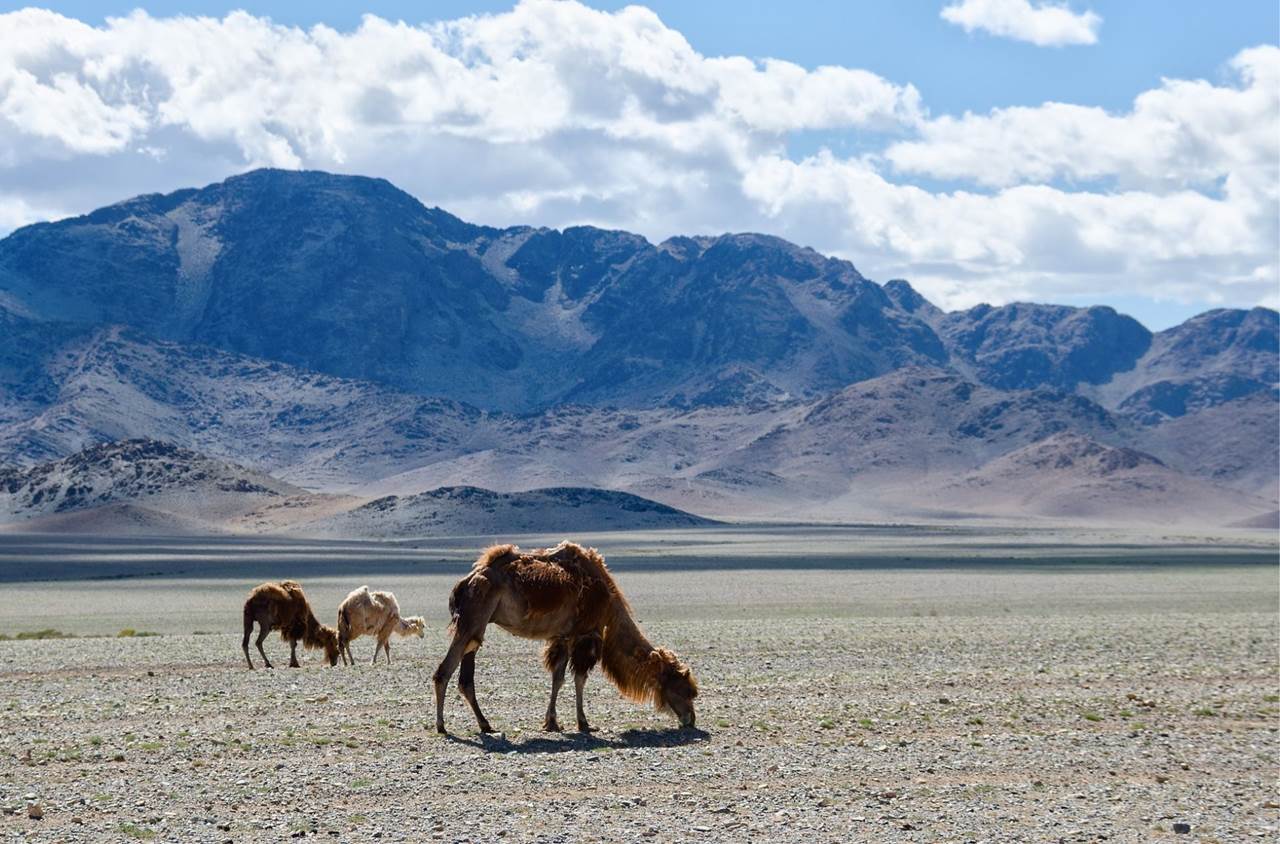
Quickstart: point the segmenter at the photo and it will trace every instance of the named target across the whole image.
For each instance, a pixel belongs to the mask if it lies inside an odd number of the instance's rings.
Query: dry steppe
[[[588,684],[587,707],[599,732],[547,734],[538,730],[548,685],[533,644],[493,630],[480,654],[476,685],[497,735],[479,736],[463,701],[450,694],[448,738],[432,732],[431,675],[445,644],[446,591],[487,536],[396,545],[11,538],[0,544],[0,634],[54,628],[78,637],[0,643],[0,836],[36,841],[798,841],[1275,841],[1280,823],[1280,676],[1280,593],[1274,536],[1256,532],[1213,537],[1045,530],[775,527],[580,537],[603,547],[652,640],[681,652],[699,677],[698,731],[679,731],[670,718],[621,699],[599,674]],[[428,617],[427,636],[393,642],[394,663],[328,669],[311,653],[300,670],[247,671],[239,650],[239,605],[248,588],[268,575],[299,577],[326,621],[347,590],[362,583],[395,590],[404,609]],[[284,665],[288,649],[273,636],[267,648]],[[561,701],[562,722],[572,723],[572,694]],[[162,635],[116,639],[123,627]],[[371,640],[353,646],[361,661],[370,659]],[[39,803],[43,819],[28,818],[27,803]]]

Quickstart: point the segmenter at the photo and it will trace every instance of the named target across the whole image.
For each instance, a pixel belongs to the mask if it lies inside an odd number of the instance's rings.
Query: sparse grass
[[[1134,713],[1129,710],[1125,709],[1121,710],[1117,713],[1119,717],[1127,719],[1133,717]]]
[[[1081,717],[1085,720],[1092,722],[1099,722],[1103,720],[1102,716],[1095,712],[1091,711],[1086,711],[1081,714]]]
[[[131,838],[138,840],[150,840],[156,838],[156,831],[131,823],[121,823],[117,829],[121,833]]]
[[[23,631],[16,634],[13,638],[18,641],[72,638],[72,636],[54,628],[48,628],[36,631]]]
[[[1213,709],[1209,707],[1197,707],[1192,711],[1194,715],[1205,717],[1214,717],[1219,714]]]
[[[832,729],[836,726],[835,721],[828,717],[827,717],[820,720],[819,725],[820,728],[826,730]]]
[[[157,637],[161,635],[157,632],[151,631],[138,631],[132,628],[127,628],[120,630],[117,634],[116,638],[128,638]]]
[[[373,780],[366,778],[358,778],[351,781],[350,786],[353,789],[362,789],[367,788],[373,785]]]
[[[1269,703],[1275,703],[1280,702],[1280,695],[1272,694],[1268,694],[1263,696],[1263,701]]]
[[[976,726],[981,726],[986,722],[980,717],[974,716],[976,717],[971,717],[965,721],[965,725]]]

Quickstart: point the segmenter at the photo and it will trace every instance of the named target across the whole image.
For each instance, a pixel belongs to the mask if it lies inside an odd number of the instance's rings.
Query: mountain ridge
[[[479,226],[425,205],[382,179],[266,169],[200,188],[134,198],[80,217],[23,228],[0,241],[0,465],[31,466],[115,440],[149,437],[263,471],[312,490],[368,497],[471,484],[501,493],[584,485],[634,493],[707,515],[885,514],[884,506],[907,507],[920,484],[951,484],[1002,457],[1058,435],[1077,434],[1104,447],[1152,453],[1168,472],[1208,483],[1197,489],[1247,510],[1275,498],[1280,341],[1276,311],[1217,309],[1157,333],[1113,309],[1015,303],[945,313],[900,278],[878,285],[846,262],[765,234],[672,237],[658,244],[621,230]],[[1024,460],[999,471],[1044,472]]]
[[[1008,388],[1097,384],[1134,366],[1158,336],[1114,310],[1019,303],[944,314],[899,279],[883,287],[863,277],[852,264],[768,235],[745,233],[693,238],[675,237],[656,245],[634,234],[582,226],[563,229],[482,227],[425,205],[384,180],[307,171],[258,170],[201,188],[136,198],[80,217],[25,227],[0,240],[0,305],[25,316],[76,324],[131,326],[161,339],[208,345],[338,376],[375,381],[405,391],[456,398],[480,407],[522,411],[575,402],[604,406],[684,405],[808,397],[911,364],[965,364],[985,383]],[[1263,327],[1264,342],[1275,335],[1274,324]]]

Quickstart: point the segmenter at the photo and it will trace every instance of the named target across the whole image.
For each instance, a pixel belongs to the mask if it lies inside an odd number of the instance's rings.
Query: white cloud
[[[1103,19],[1091,10],[1075,14],[1066,5],[1047,2],[1033,3],[1028,0],[960,0],[943,8],[940,14],[942,18],[971,32],[981,30],[994,35],[1027,42],[1040,46],[1086,45],[1095,43]]]
[[[94,27],[38,9],[0,15],[0,232],[60,208],[84,211],[134,194],[207,183],[253,166],[309,167],[385,177],[427,202],[487,224],[596,225],[633,229],[657,240],[675,234],[762,229],[849,259],[874,278],[907,277],[946,304],[1141,295],[1247,305],[1274,296],[1277,268],[1280,50],[1266,46],[1243,51],[1231,61],[1231,83],[1171,79],[1137,97],[1128,114],[1063,103],[931,119],[915,87],[851,67],[804,68],[782,61],[704,57],[644,7],[605,14],[571,2],[528,1],[509,12],[417,28],[368,16],[354,32],[284,27],[242,12],[222,18],[153,18],[140,12]],[[843,158],[826,151],[796,161],[786,153],[794,134],[813,130],[854,134],[867,155]],[[958,188],[944,191],[910,183],[920,177],[951,180]]]

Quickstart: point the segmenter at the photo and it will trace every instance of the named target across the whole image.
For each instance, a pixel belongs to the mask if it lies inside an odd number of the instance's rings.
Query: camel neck
[[[304,644],[312,646],[323,644],[319,636],[322,626],[312,612],[307,612],[304,634]]]
[[[650,657],[655,650],[636,623],[625,601],[617,598],[605,631],[602,652],[602,666],[606,674],[623,694],[633,699],[640,699],[652,696],[656,688],[656,678],[655,667]]]

